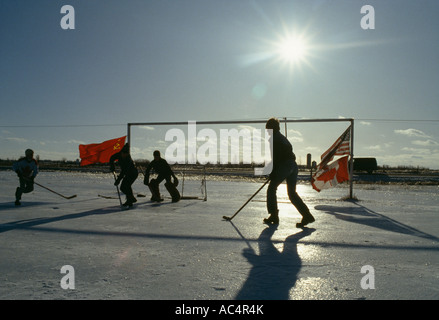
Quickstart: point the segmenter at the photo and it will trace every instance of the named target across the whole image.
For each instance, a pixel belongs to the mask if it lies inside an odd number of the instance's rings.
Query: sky
[[[41,159],[74,160],[79,158],[78,144],[97,143],[126,135],[128,122],[263,120],[272,117],[292,119],[354,119],[354,156],[359,157],[376,157],[379,165],[425,167],[439,170],[439,42],[437,36],[439,29],[439,2],[435,0],[381,0],[377,1],[343,0],[125,0],[60,0],[0,0],[0,159],[15,159],[23,155],[25,149],[32,148]],[[350,123],[289,123],[286,131],[300,162],[304,163],[308,152],[316,159],[340,136]],[[133,131],[133,158],[152,159],[151,151],[157,148],[166,149],[165,134],[174,127],[147,126]],[[64,5],[69,5],[75,10],[60,12]]]

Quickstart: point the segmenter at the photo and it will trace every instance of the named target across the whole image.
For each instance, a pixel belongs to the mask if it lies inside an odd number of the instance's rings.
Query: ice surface
[[[117,196],[112,174],[91,174],[41,171],[36,181],[66,196],[77,194],[77,198],[66,200],[37,186],[32,193],[23,195],[22,206],[14,207],[14,195],[18,180],[13,171],[0,171],[0,299],[439,299],[439,247],[438,186],[354,185],[354,193],[359,202],[340,201],[349,192],[345,186],[316,193],[309,185],[298,184],[298,191],[311,210],[317,221],[304,230],[294,228],[301,217],[287,199],[285,185],[279,186],[280,225],[276,228],[261,224],[266,215],[265,189],[230,222],[222,221],[222,215],[231,216],[262,184],[255,182],[223,181],[207,181],[208,201],[186,200],[172,204],[168,198],[160,205],[149,202],[150,193],[139,178],[133,186],[135,193],[143,193],[134,210],[120,211],[118,199],[103,199],[97,195]],[[75,272],[75,289],[62,289],[60,283],[64,275],[60,271],[63,265],[71,265]],[[375,289],[362,289],[361,279],[369,274],[360,272],[365,264],[373,267]],[[194,181],[194,187],[199,187],[199,181]],[[161,192],[167,194],[162,185]]]

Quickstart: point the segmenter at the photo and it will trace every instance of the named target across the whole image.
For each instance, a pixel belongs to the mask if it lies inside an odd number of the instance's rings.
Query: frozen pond
[[[67,200],[37,186],[32,193],[23,195],[22,206],[14,207],[14,193],[19,181],[12,171],[0,171],[0,299],[227,299],[439,299],[439,186],[369,185],[354,185],[354,193],[359,202],[340,201],[348,194],[348,187],[334,188],[317,193],[307,184],[298,184],[298,192],[310,208],[317,221],[304,230],[294,227],[301,217],[287,199],[284,184],[279,189],[280,223],[278,227],[268,227],[261,222],[267,215],[265,207],[265,189],[230,222],[222,221],[222,215],[231,216],[262,184],[254,182],[207,181],[208,201],[187,200],[172,204],[168,198],[160,205],[149,202],[150,194],[140,177],[133,187],[135,194],[144,194],[132,210],[120,211],[118,199],[105,199],[97,195],[117,196],[112,174],[92,174],[57,172],[41,172],[35,181],[64,195],[78,195],[73,199]],[[61,268],[67,265],[74,267],[75,289],[63,289]],[[184,194],[197,193],[200,181],[186,181]],[[161,193],[167,195],[162,184]]]

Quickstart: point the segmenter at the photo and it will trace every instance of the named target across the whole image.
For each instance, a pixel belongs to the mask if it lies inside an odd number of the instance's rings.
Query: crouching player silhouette
[[[178,202],[181,197],[179,192],[176,187],[178,186],[178,180],[168,163],[165,159],[161,158],[160,151],[157,150],[153,152],[154,159],[150,162],[145,171],[144,178],[144,184],[148,186],[152,194],[151,201],[155,201],[159,202],[163,200],[160,195],[159,184],[165,179],[165,186],[172,198],[172,202]],[[149,180],[150,172],[152,168],[156,174],[158,174],[157,178]],[[174,179],[171,182],[171,176]]]

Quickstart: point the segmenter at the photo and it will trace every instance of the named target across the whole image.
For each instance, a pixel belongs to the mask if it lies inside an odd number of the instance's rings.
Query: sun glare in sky
[[[284,29],[283,33],[279,33],[270,40],[264,38],[261,43],[265,46],[262,50],[249,54],[240,57],[240,65],[245,66],[249,66],[269,61],[271,61],[283,67],[288,67],[291,71],[300,69],[305,66],[313,68],[310,61],[313,55],[312,51],[316,48],[312,44],[312,38],[304,32],[296,32]]]
[[[308,46],[307,42],[303,36],[293,36],[289,35],[280,39],[280,40],[276,45],[276,50],[278,57],[281,61],[290,65],[297,65],[305,61],[307,57],[308,53]]]
[[[284,32],[278,35],[271,43],[272,55],[273,60],[277,63],[288,68],[292,72],[303,70],[304,67],[308,67],[312,69],[311,59],[313,54],[312,38],[304,31],[284,29]]]

